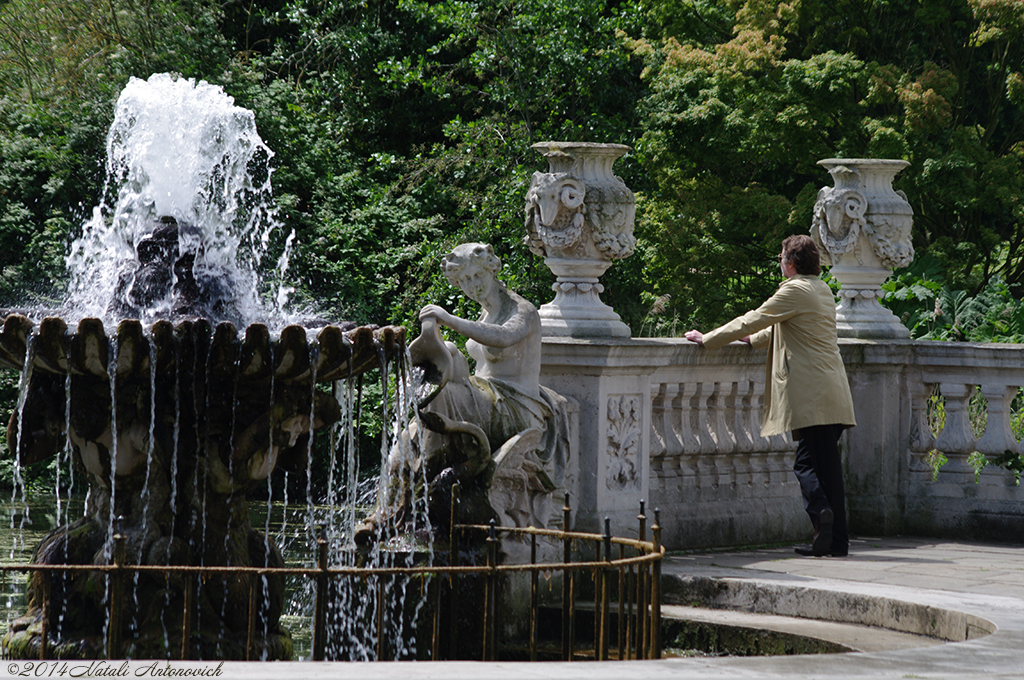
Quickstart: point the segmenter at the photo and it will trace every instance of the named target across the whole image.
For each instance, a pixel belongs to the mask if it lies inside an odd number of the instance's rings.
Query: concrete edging
[[[815,584],[792,584],[757,578],[721,577],[692,575],[669,575],[662,583],[663,603],[740,611],[872,626],[956,642],[977,638],[995,632],[997,626],[992,622],[971,613],[874,594],[852,592],[823,587]]]

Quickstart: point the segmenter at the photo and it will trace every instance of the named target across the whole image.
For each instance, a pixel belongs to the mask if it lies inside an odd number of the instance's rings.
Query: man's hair
[[[819,275],[821,271],[819,251],[813,240],[808,235],[794,235],[786,238],[782,243],[782,255],[784,260],[790,262],[798,274],[809,275]]]

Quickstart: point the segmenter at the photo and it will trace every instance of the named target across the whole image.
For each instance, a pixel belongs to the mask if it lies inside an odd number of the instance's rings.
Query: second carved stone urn
[[[880,304],[881,286],[895,268],[905,267],[911,263],[914,254],[911,237],[913,210],[903,192],[893,190],[893,178],[910,163],[902,160],[882,159],[826,159],[818,162],[832,175],[834,186],[820,189],[814,209],[811,236],[819,246],[823,265],[831,265],[831,274],[841,283],[840,302],[836,312],[837,329],[840,337],[891,339],[909,338],[909,331],[893,313]]]
[[[550,336],[591,337],[630,337],[630,329],[599,296],[604,289],[598,278],[611,266],[613,260],[628,257],[634,249],[635,196],[612,170],[613,163],[628,151],[629,147],[617,144],[542,142],[532,145],[548,159],[548,172],[535,172],[526,197],[526,242],[534,254],[541,256],[557,278],[552,287],[556,295],[553,301],[540,307],[543,335]]]

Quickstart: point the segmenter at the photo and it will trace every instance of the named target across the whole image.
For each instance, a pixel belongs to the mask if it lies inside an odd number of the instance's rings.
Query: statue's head
[[[452,285],[462,288],[460,281],[461,276],[472,268],[488,273],[492,279],[496,280],[497,274],[501,268],[501,262],[495,254],[491,245],[479,243],[467,243],[456,246],[443,260],[443,269],[446,277]]]

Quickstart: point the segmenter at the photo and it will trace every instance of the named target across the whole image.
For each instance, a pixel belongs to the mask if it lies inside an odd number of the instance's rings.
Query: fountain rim
[[[377,364],[404,357],[406,330],[404,326],[387,326],[367,325],[348,327],[330,323],[309,328],[296,324],[289,324],[272,334],[268,325],[258,322],[250,324],[240,330],[230,321],[216,322],[203,318],[160,319],[146,326],[138,319],[117,320],[114,333],[108,333],[104,320],[93,317],[80,318],[74,331],[62,317],[53,315],[45,316],[39,322],[20,312],[4,315],[0,335],[0,368],[23,371],[31,338],[47,337],[49,342],[56,343],[56,356],[48,362],[34,356],[33,366],[52,373],[66,372],[70,366],[73,373],[101,375],[95,370],[75,369],[69,361],[72,338],[91,338],[97,341],[130,338],[144,342],[148,346],[190,333],[211,337],[211,347],[219,344],[239,347],[263,345],[285,346],[287,351],[296,352],[303,347],[308,354],[313,346],[346,355],[350,358],[357,356],[375,359]],[[325,359],[322,352],[318,359],[317,382],[325,382],[357,375],[369,369],[366,365],[349,372],[335,370],[319,371]],[[286,377],[299,380],[310,371]],[[281,374],[284,367],[279,361],[274,372]],[[309,337],[311,331],[317,331],[314,339]]]

